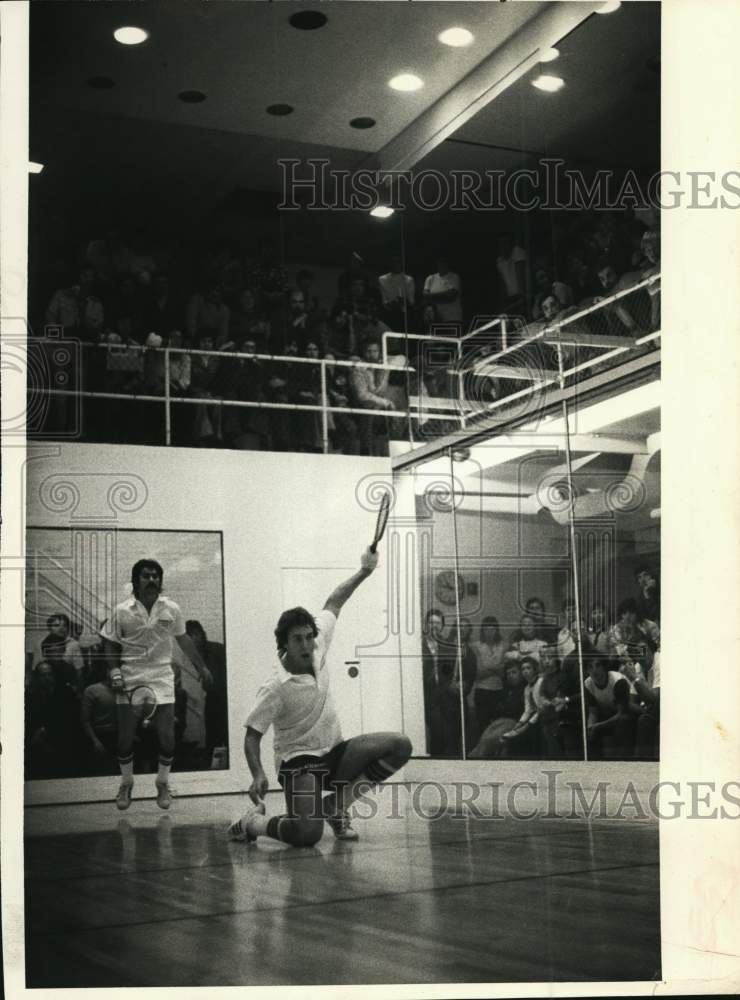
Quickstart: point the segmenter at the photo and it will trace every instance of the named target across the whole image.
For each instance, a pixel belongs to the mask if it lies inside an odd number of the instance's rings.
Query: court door
[[[331,689],[345,738],[364,732],[370,732],[389,728],[382,704],[384,699],[377,697],[378,665],[364,660],[360,650],[362,646],[371,644],[377,637],[378,623],[368,621],[366,602],[362,601],[362,587],[347,602],[341,611],[328,657],[331,681]],[[356,567],[336,568],[284,568],[282,570],[282,606],[286,608],[298,605],[305,606],[313,615],[319,612],[334,587],[353,573]]]

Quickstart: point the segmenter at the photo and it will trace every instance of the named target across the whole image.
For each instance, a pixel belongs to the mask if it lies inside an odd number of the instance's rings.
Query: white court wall
[[[388,460],[337,456],[156,448],[65,443],[30,448],[27,469],[27,525],[40,526],[223,531],[225,626],[229,695],[230,770],[177,773],[175,785],[181,794],[242,790],[249,784],[243,753],[243,723],[261,682],[269,675],[275,661],[273,628],[283,605],[284,569],[296,570],[289,578],[307,587],[304,603],[316,612],[330,590],[359,567],[359,555],[371,539],[375,516],[355,495],[360,479],[391,480]],[[380,570],[362,585],[340,618],[332,654],[334,696],[341,718],[366,729],[399,729],[401,722],[397,649],[384,644],[387,625],[387,575]],[[27,802],[94,801],[111,797],[111,779],[86,778],[28,783]],[[359,658],[362,697],[340,660]],[[263,754],[269,776],[274,781],[270,733]],[[376,647],[374,662],[368,661],[362,647]]]

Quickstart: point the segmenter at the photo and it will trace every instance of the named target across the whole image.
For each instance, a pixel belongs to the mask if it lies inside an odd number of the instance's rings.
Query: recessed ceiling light
[[[532,81],[532,85],[538,89],[549,93],[553,93],[561,89],[564,85],[564,80],[558,77],[546,74],[542,74]]]
[[[540,49],[539,54],[539,62],[545,63],[553,61],[559,57],[559,50],[554,47],[545,47]]]
[[[117,29],[113,33],[115,40],[124,45],[137,45],[146,41],[150,34],[145,30],[141,28],[132,26],[125,26]]]
[[[115,87],[115,82],[112,78],[105,76],[94,76],[87,79],[87,85],[94,89],[111,89]]]
[[[404,73],[396,76],[388,82],[389,87],[398,91],[409,92],[417,90],[423,87],[423,81],[416,75],[408,73]]]
[[[362,116],[351,119],[349,123],[351,127],[359,130],[370,129],[376,125],[376,120],[367,116]]]
[[[620,8],[621,4],[620,0],[608,0],[594,12],[598,14],[608,14],[614,12]]]
[[[327,23],[328,19],[326,15],[318,11],[312,10],[308,10],[294,13],[289,19],[289,23],[295,28],[301,30],[315,30],[322,27]]]
[[[469,30],[458,27],[454,27],[444,31],[438,35],[438,40],[444,44],[453,47],[463,47],[469,45],[474,39],[473,35]]]
[[[290,104],[278,103],[268,106],[266,109],[267,113],[274,116],[285,116],[293,113],[294,109]]]
[[[44,168],[44,165],[33,161],[29,161],[28,166],[28,172],[33,174],[37,174],[41,173]]]
[[[370,211],[370,215],[376,218],[383,219],[388,218],[394,214],[394,210],[388,206],[383,205],[379,205]]]
[[[186,90],[178,93],[178,98],[185,103],[200,103],[206,100],[206,95],[204,92],[197,90]]]

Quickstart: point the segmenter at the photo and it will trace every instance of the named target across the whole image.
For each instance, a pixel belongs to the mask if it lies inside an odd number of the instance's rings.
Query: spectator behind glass
[[[537,638],[549,643],[556,641],[557,631],[557,625],[547,615],[545,603],[542,599],[536,596],[533,596],[527,599],[525,606],[525,613],[529,615],[533,620],[535,625]]]
[[[79,701],[76,692],[56,671],[52,664],[41,660],[33,670],[30,683],[26,691],[25,720],[25,766],[27,779],[64,777],[76,774],[79,765],[81,740],[79,720]]]
[[[660,259],[661,253],[660,234],[659,230],[648,230],[642,237],[641,245],[647,264],[642,271],[641,277],[645,279],[654,275],[660,275]],[[650,300],[650,331],[659,331],[661,322],[660,301],[660,280],[647,285],[647,290]]]
[[[660,624],[660,587],[657,577],[649,565],[641,564],[635,571],[635,579],[637,584],[638,592],[636,599],[638,616],[642,620],[646,619]]]
[[[590,661],[585,686],[587,713],[587,732],[589,744],[589,758],[594,759],[627,759],[633,756],[634,751],[637,719],[643,712],[636,706],[630,687],[630,682],[619,672],[609,669],[610,661],[606,658],[595,658]]]
[[[99,775],[117,773],[117,731],[116,698],[111,688],[108,670],[106,665],[101,664],[96,671],[97,679],[83,690],[80,710],[80,721],[83,734],[87,741],[87,773]]]
[[[84,686],[84,660],[79,642],[73,637],[71,621],[66,614],[59,613],[50,616],[46,623],[49,633],[41,642],[41,651],[43,659],[52,666],[57,681],[69,684],[79,694]]]
[[[587,634],[590,645],[601,654],[607,654],[609,651],[608,628],[609,628],[606,613],[602,605],[597,603],[592,606],[589,616]]]
[[[402,259],[399,255],[391,258],[389,271],[378,278],[382,308],[382,319],[393,331],[408,331],[413,324],[413,317],[415,305],[415,283],[413,278],[404,272]]]
[[[450,270],[448,259],[441,254],[436,261],[437,270],[426,277],[423,285],[424,325],[427,330],[436,323],[448,325],[453,324],[460,328],[463,320],[461,297],[461,284],[459,275]]]
[[[503,734],[502,739],[506,744],[504,752],[508,756],[530,756],[537,751],[537,707],[535,702],[534,693],[539,681],[539,661],[532,656],[524,656],[519,664],[525,684],[523,694],[524,708],[514,727]]]
[[[491,721],[481,733],[477,745],[469,754],[469,758],[495,758],[505,753],[507,745],[503,738],[504,734],[514,729],[524,710],[524,697],[525,683],[518,663],[510,663],[505,669],[504,688],[498,716]]]
[[[312,453],[319,453],[323,451],[322,436],[322,415],[317,411],[297,411],[294,415],[294,438],[297,451]],[[319,364],[298,364],[296,368],[296,375],[294,385],[294,402],[301,405],[320,406],[322,401],[321,384],[321,369]],[[319,346],[313,339],[306,342],[305,357],[315,361],[319,359]]]
[[[507,232],[497,237],[497,255],[495,263],[500,283],[500,303],[502,311],[523,316],[526,312],[527,284],[526,266],[527,256],[525,251],[515,243],[511,233]]]
[[[617,606],[617,622],[608,630],[608,640],[610,653],[617,658],[627,657],[640,665],[643,673],[647,672],[652,663],[653,654],[660,644],[660,628],[656,622],[640,617],[637,604],[634,598],[627,598]]]
[[[576,607],[575,602],[571,597],[563,601],[561,607],[562,616],[561,617],[562,626],[558,633],[556,642],[557,648],[557,654],[561,661],[572,652],[576,649],[575,640],[571,632],[570,625],[576,617]]]
[[[185,624],[186,632],[193,642],[209,670],[214,681],[205,692],[204,721],[205,725],[205,741],[209,764],[212,760],[213,750],[217,747],[228,747],[227,729],[228,721],[225,646],[221,643],[209,641],[205,630],[198,620],[188,620]],[[227,767],[229,762],[224,762],[222,766]]]
[[[465,721],[465,750],[470,750],[478,740],[474,720],[474,714],[469,705],[468,699],[476,679],[476,657],[469,644],[472,628],[468,619],[461,619],[459,623],[453,623],[446,640],[450,657],[454,662],[451,681],[443,702],[443,712],[445,719],[445,731],[446,753],[450,756],[461,756],[463,746],[462,715]]]
[[[421,646],[422,652],[422,672],[424,699],[426,739],[427,752],[432,756],[443,756],[446,751],[446,714],[444,710],[446,698],[455,665],[454,659],[450,657],[450,651],[444,640],[445,619],[442,613],[433,607],[428,610],[425,616]]]
[[[389,374],[387,370],[359,365],[351,369],[350,379],[353,395],[353,406],[376,411],[391,410],[393,405],[387,394]],[[388,454],[388,440],[387,419],[383,417],[358,417],[359,428],[362,453],[366,455],[379,456]],[[381,357],[380,342],[371,338],[364,343],[364,360],[369,364],[379,364]]]
[[[80,272],[78,284],[58,289],[53,294],[45,312],[44,321],[45,325],[63,327],[65,336],[77,337],[88,342],[97,342],[104,328],[105,322],[104,307],[96,286],[95,269],[89,265],[85,265]]]
[[[504,673],[506,645],[500,631],[498,619],[494,616],[488,616],[483,619],[480,630],[480,640],[471,644],[476,658],[476,675],[473,696],[478,731],[482,734],[491,721],[499,716],[504,692]]]
[[[331,445],[334,450],[344,454],[360,454],[360,444],[357,423],[354,415],[335,412],[329,412],[328,417],[328,425]],[[327,393],[331,407],[349,408],[351,392],[348,373],[349,369],[343,366],[333,365],[327,365]],[[327,352],[324,356],[327,362],[336,360],[333,354]]]
[[[210,284],[201,291],[193,293],[188,302],[186,311],[185,330],[187,339],[192,343],[197,343],[204,337],[210,337],[212,346],[219,348],[228,341],[230,310],[223,301],[222,291],[220,286],[216,284]]]
[[[521,662],[524,657],[532,657],[538,664],[541,650],[547,643],[542,639],[537,637],[537,631],[535,621],[531,615],[525,614],[520,617],[519,627],[512,637],[509,651],[505,655],[506,662]]]

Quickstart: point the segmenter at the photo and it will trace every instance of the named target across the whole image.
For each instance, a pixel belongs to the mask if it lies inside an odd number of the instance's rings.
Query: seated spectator
[[[115,694],[112,690],[107,666],[103,665],[97,672],[97,680],[85,688],[82,695],[80,711],[80,721],[83,734],[87,741],[87,773],[99,775],[117,773],[117,714]]]
[[[641,247],[648,264],[642,270],[641,274],[642,280],[660,273],[660,258],[661,254],[660,239],[660,232],[656,230],[647,230],[642,237]],[[650,331],[659,331],[661,323],[660,302],[660,280],[647,285],[647,292],[650,298]]]
[[[524,703],[524,708],[514,727],[503,734],[501,738],[505,743],[505,756],[521,756],[528,757],[537,752],[538,737],[537,724],[537,707],[535,699],[535,690],[539,683],[539,661],[531,656],[524,656],[519,664],[525,684],[523,695]]]
[[[321,311],[320,304],[318,298],[314,292],[314,276],[312,271],[306,268],[301,268],[296,275],[296,289],[302,293],[304,300],[305,308],[311,323]]]
[[[296,377],[295,365],[282,361],[275,360],[268,365],[267,374],[266,393],[267,401],[276,404],[292,404],[294,393],[294,384]],[[292,430],[292,412],[286,409],[282,410],[277,409],[269,411],[271,449],[277,451],[289,451],[293,449]],[[290,342],[285,349],[285,357],[297,356],[298,348],[296,342]]]
[[[576,618],[576,607],[574,599],[565,599],[561,606],[562,615],[561,620],[563,623],[558,633],[556,642],[557,648],[557,655],[561,661],[575,650],[576,646],[574,638],[571,632],[571,624]]]
[[[381,324],[378,317],[380,306],[378,296],[369,291],[366,280],[358,275],[351,279],[347,293],[339,297],[332,311],[331,320],[340,337],[346,344],[349,355],[354,355],[362,341],[360,331],[368,325],[377,326]],[[389,328],[382,323],[383,331]]]
[[[415,283],[413,277],[404,273],[402,257],[396,256],[391,259],[389,271],[378,278],[381,300],[383,321],[394,331],[408,331],[413,325],[413,316],[415,305]]]
[[[499,236],[497,240],[497,255],[495,263],[501,287],[500,300],[501,311],[508,314],[524,316],[526,311],[527,281],[526,270],[527,254],[521,247],[515,244],[512,234],[507,232]]]
[[[333,449],[344,454],[360,454],[360,442],[357,421],[354,415],[334,412],[329,412],[328,421],[330,440]],[[333,366],[327,365],[327,391],[331,407],[349,408],[351,390],[348,372],[350,369],[337,365]],[[334,355],[328,353],[324,355],[326,361],[335,361]]]
[[[525,683],[518,663],[512,663],[506,666],[503,696],[499,704],[499,715],[491,721],[481,733],[477,745],[468,756],[473,759],[478,758],[493,758],[501,756],[507,747],[503,738],[504,734],[514,729],[524,710],[524,697]]]
[[[476,657],[469,643],[471,631],[469,622],[462,618],[460,623],[453,623],[446,640],[450,658],[454,660],[454,667],[451,680],[443,701],[446,741],[446,755],[459,757],[462,753],[463,741],[462,723],[464,714],[465,730],[465,750],[469,750],[477,741],[474,713],[469,709],[468,698],[473,688],[476,676]]]
[[[536,320],[546,318],[543,309],[544,299],[554,298],[560,309],[565,308],[573,304],[573,293],[568,285],[555,279],[551,269],[546,266],[541,266],[535,269],[534,278],[534,296],[531,313],[532,319]]]
[[[545,604],[543,600],[536,595],[527,599],[525,606],[525,611],[534,621],[536,633],[536,637],[544,641],[549,644],[556,641],[558,629],[553,616],[551,620],[547,613]]]
[[[126,343],[142,343],[147,333],[144,326],[144,303],[142,291],[138,286],[133,275],[127,274],[120,276],[116,295],[110,308],[112,324]]]
[[[219,361],[218,374],[215,383],[215,391],[221,399],[242,402],[250,401],[259,402],[265,399],[265,375],[262,362],[256,358],[256,342],[248,336],[237,346],[241,357],[225,357]],[[257,408],[231,407],[223,405],[222,434],[227,447],[243,450],[258,449],[265,445],[268,432],[267,419],[264,411]]]
[[[597,603],[593,605],[590,611],[588,623],[586,632],[590,646],[602,654],[607,654],[609,651],[608,631],[609,627],[607,620],[606,613],[602,605]]]
[[[505,665],[504,686],[499,707],[500,718],[506,718],[514,720],[519,719],[524,709],[524,693],[526,682],[522,674],[521,664],[517,662],[511,662]]]
[[[473,696],[478,732],[482,733],[493,719],[501,715],[501,703],[503,699],[506,644],[501,634],[498,619],[494,616],[486,616],[481,623],[480,640],[471,644],[476,660],[476,672]]]
[[[41,651],[43,659],[53,668],[56,681],[68,684],[76,692],[80,695],[85,683],[84,660],[79,642],[73,637],[71,619],[65,614],[59,613],[50,616],[46,623],[49,633],[41,642]]]
[[[322,431],[322,414],[316,411],[297,411],[295,415],[294,428],[295,449],[302,452],[317,453],[323,452]],[[319,364],[301,364],[296,366],[295,380],[293,385],[294,402],[301,405],[320,406],[322,402],[321,370]],[[319,346],[315,341],[309,340],[306,345],[305,356],[313,360],[319,360]]]
[[[147,332],[155,332],[166,337],[174,331],[182,328],[184,319],[184,311],[182,303],[171,292],[168,274],[161,272],[156,272],[152,275],[151,286],[144,299],[143,308],[143,329]]]
[[[77,692],[50,663],[41,660],[33,670],[31,680],[26,692],[25,719],[25,756],[26,778],[31,779],[65,777],[76,773],[79,766],[81,746],[81,736],[79,722],[79,702]]]
[[[163,395],[165,383],[165,356],[161,348],[165,345],[165,340],[160,334],[153,332],[146,337],[144,345],[147,349],[144,353],[143,384],[145,394],[155,395]]]
[[[606,306],[599,314],[604,316],[607,324],[607,332],[614,335],[628,336],[638,336],[645,331],[636,317],[644,314],[645,310],[640,307],[639,299],[642,293],[638,290],[634,295],[625,296]],[[595,297],[594,304],[607,297],[630,288],[641,279],[641,274],[634,272],[628,272],[620,277],[612,261],[607,259],[599,263],[597,273],[605,295]]]
[[[620,673],[610,668],[610,660],[606,658],[593,658],[589,664],[588,677],[585,682],[585,689],[587,709],[587,731],[589,743],[589,756],[593,759],[627,759],[633,756],[637,721],[642,712],[636,704],[629,681]]]
[[[660,624],[660,589],[657,577],[649,566],[642,564],[635,571],[635,577],[638,589],[638,594],[636,599],[638,615],[641,620],[645,619]]]
[[[424,325],[425,331],[433,328],[435,324],[456,326],[461,330],[463,316],[461,298],[461,284],[459,275],[450,270],[449,263],[446,257],[440,255],[436,260],[437,271],[427,276],[423,284]]]
[[[285,307],[288,289],[288,279],[286,269],[280,264],[273,242],[269,239],[265,239],[259,248],[257,260],[249,263],[246,269],[245,286],[251,289],[255,296],[257,308],[266,317],[270,331],[270,353],[282,353],[285,345]]]
[[[216,383],[221,362],[214,354],[196,354],[191,357],[191,376],[190,395],[195,398],[213,398],[217,391]],[[221,406],[197,405],[192,407],[195,412],[193,420],[193,437],[196,446],[212,447],[222,440],[221,421]],[[213,336],[204,332],[197,341],[197,351],[214,351]]]
[[[644,713],[637,717],[636,729],[635,758],[643,760],[659,760],[660,724],[660,649],[654,653],[653,665],[647,677],[640,671],[637,665],[624,657],[621,666],[621,672],[632,685],[644,709]]]
[[[641,664],[642,669],[645,674],[652,663],[653,653],[660,645],[660,629],[656,622],[640,617],[637,604],[634,598],[625,598],[617,607],[617,622],[608,630],[608,640],[610,655],[620,658],[626,655],[632,660]]]
[[[96,285],[94,268],[86,265],[81,269],[78,284],[57,289],[53,294],[45,312],[44,321],[46,326],[62,327],[66,336],[77,337],[86,342],[97,342],[105,327],[105,316],[103,303]]]
[[[303,292],[297,289],[293,289],[288,294],[285,312],[278,339],[273,343],[273,349],[275,353],[281,353],[287,343],[294,341],[297,345],[299,352],[304,348],[309,331],[309,317]],[[275,333],[275,327],[273,323],[273,333]]]
[[[380,368],[370,368],[359,365],[351,369],[350,380],[353,396],[353,406],[366,409],[381,411],[393,409],[393,404],[387,395],[389,372]],[[358,417],[362,453],[368,455],[388,455],[388,436],[387,419],[383,417]],[[370,338],[364,343],[364,360],[369,364],[380,364],[381,354],[380,344],[376,339]]]
[[[190,298],[187,304],[185,324],[186,339],[191,343],[197,343],[204,337],[210,338],[211,346],[219,348],[228,341],[230,310],[223,301],[222,288],[217,284],[210,284],[201,291],[195,292]]]
[[[532,693],[537,708],[542,754],[545,759],[575,759],[582,756],[582,744],[578,725],[580,718],[580,673],[577,660],[571,662],[565,672],[559,668],[554,647],[548,646],[541,651],[541,676]]]
[[[541,649],[548,644],[542,639],[537,637],[537,627],[532,616],[526,613],[520,617],[519,627],[512,636],[509,651],[504,655],[507,662],[521,662],[526,657],[532,657],[538,665]]]

